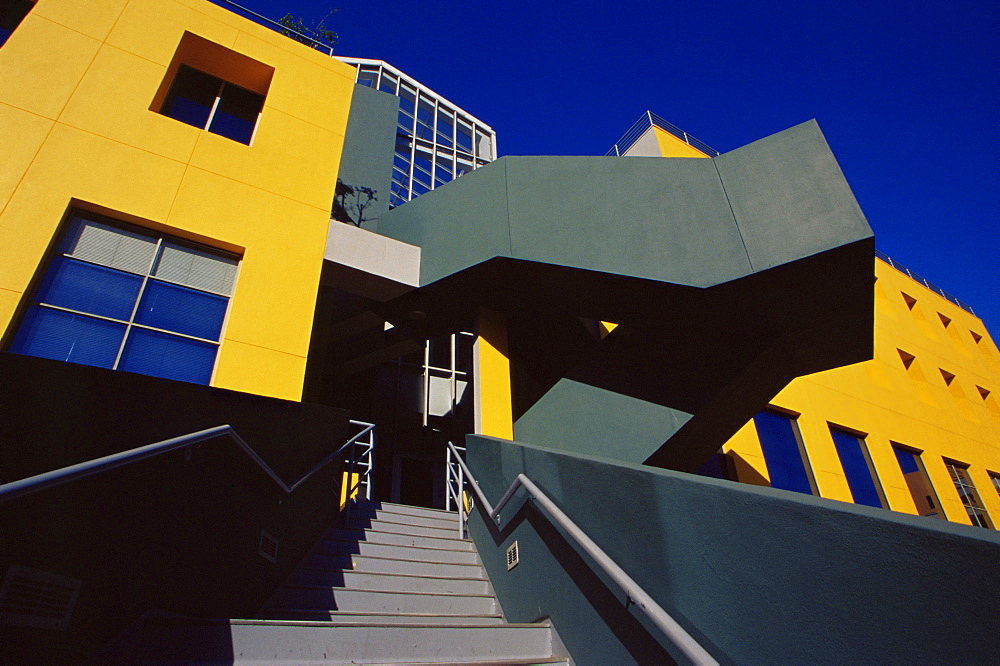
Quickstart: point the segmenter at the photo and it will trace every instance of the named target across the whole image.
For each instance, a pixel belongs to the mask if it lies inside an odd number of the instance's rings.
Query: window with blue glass
[[[763,411],[754,416],[754,422],[758,435],[770,479],[771,487],[807,494],[816,494],[814,481],[808,465],[806,454],[796,420],[790,416],[771,411]]]
[[[939,501],[925,469],[919,453],[896,443],[892,443],[893,450],[908,489],[914,502],[915,507],[919,515],[936,517],[944,519],[938,508]]]
[[[831,426],[830,431],[853,498],[854,503],[881,508],[886,508],[884,496],[863,438],[847,431]]]
[[[248,145],[252,140],[264,102],[263,96],[186,65],[181,64],[160,111],[162,114],[188,124]]]
[[[198,247],[86,213],[76,212],[71,217],[10,346],[11,352],[204,384],[211,379],[238,264],[238,257]]]
[[[4,44],[10,36],[33,7],[34,3],[27,0],[3,0],[0,4],[0,47]]]

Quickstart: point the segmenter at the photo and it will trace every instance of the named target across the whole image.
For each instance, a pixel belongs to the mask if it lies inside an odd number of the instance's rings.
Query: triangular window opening
[[[908,308],[908,309],[912,311],[916,304],[917,300],[904,292],[901,292],[901,294]]]
[[[991,393],[991,391],[982,387],[977,385],[976,387],[981,397],[985,401]]]
[[[914,361],[915,360],[915,356],[904,351],[899,349],[896,349],[899,355],[905,369],[909,369]]]
[[[983,336],[973,331],[970,331],[972,338],[973,338],[975,343],[978,344],[981,342]]]
[[[946,384],[946,385],[950,386],[955,378],[955,375],[943,369],[939,369],[940,372]]]
[[[938,313],[938,314],[943,326],[946,328],[951,324],[952,320],[952,319],[940,313]]]

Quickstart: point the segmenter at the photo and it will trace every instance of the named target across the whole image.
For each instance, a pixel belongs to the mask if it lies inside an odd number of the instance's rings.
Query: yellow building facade
[[[325,242],[354,83],[354,68],[202,0],[104,0],[98,3],[38,0],[0,49],[0,148],[5,158],[0,174],[0,330],[9,348],[66,233],[71,220],[78,217],[98,219],[201,256],[217,252],[235,268],[208,383],[213,386],[286,399],[300,399]],[[209,85],[211,120],[203,127],[180,115],[177,99]]]
[[[980,319],[882,260],[875,259],[875,359],[798,378],[773,398],[769,409],[795,423],[814,492],[822,497],[849,502],[855,501],[835,439],[839,432],[860,443],[884,508],[911,514],[934,515],[959,523],[996,527],[1000,512],[1000,411],[996,392],[1000,386],[1000,352]],[[747,424],[723,447],[740,481],[761,485],[771,485],[768,464],[754,420]]]

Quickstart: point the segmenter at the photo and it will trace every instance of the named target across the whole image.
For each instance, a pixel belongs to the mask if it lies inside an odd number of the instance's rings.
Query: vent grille
[[[82,581],[64,576],[17,565],[10,565],[0,591],[0,625],[28,627],[59,630],[66,630],[81,586]]]
[[[263,529],[261,531],[258,551],[259,555],[273,563],[277,562],[278,540]]]
[[[507,570],[509,571],[515,567],[519,562],[518,542],[514,540],[514,543],[508,548],[506,552]]]

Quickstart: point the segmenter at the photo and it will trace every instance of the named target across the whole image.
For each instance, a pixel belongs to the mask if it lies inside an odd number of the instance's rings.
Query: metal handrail
[[[362,430],[291,484],[286,484],[268,464],[242,438],[230,425],[222,425],[69,466],[9,483],[0,485],[0,503],[133,463],[221,436],[228,436],[274,481],[285,494],[290,494],[348,447],[373,430],[375,425],[351,420],[351,425],[362,426]]]
[[[519,474],[494,509],[488,501],[474,476],[454,445],[448,441],[450,459],[456,459],[460,471],[470,482],[471,487],[482,507],[496,524],[500,524],[500,512],[511,499],[518,488],[523,487],[529,494],[605,572],[627,594],[627,600],[635,604],[689,660],[697,664],[719,664],[716,660],[613,560],[595,543],[541,490],[524,474]],[[459,500],[458,511],[460,526],[465,522],[464,504]]]
[[[240,5],[232,0],[213,0],[217,3],[226,5],[252,16],[268,25],[264,27],[269,27],[281,33],[291,33],[308,41],[315,47],[319,49],[328,51],[328,54],[332,56],[334,47],[326,44],[322,42],[260,14]]]
[[[913,272],[905,266],[896,262],[883,252],[876,250],[875,255],[890,266],[900,272],[906,275],[911,279],[921,284],[928,289],[936,293],[966,311],[976,316],[972,306],[968,304],[919,275]]]
[[[628,150],[642,135],[648,128],[655,126],[666,131],[691,146],[710,156],[719,156],[719,152],[675,125],[667,121],[657,114],[647,110],[604,156],[620,156]]]

